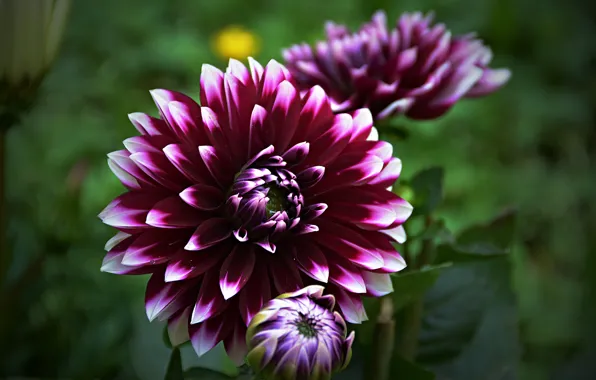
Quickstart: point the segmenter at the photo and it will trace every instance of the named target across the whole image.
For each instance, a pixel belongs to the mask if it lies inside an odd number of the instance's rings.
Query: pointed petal
[[[168,327],[167,325],[169,339],[171,344],[175,347],[180,345],[186,342],[190,339],[188,328],[189,324],[190,306],[173,315],[168,321]]]
[[[179,281],[194,278],[208,271],[221,262],[226,255],[231,251],[231,244],[220,244],[198,252],[181,249],[169,260],[165,273],[165,282]]]
[[[325,255],[318,246],[307,240],[297,242],[294,248],[294,252],[296,260],[300,266],[300,269],[306,274],[314,279],[323,283],[327,283],[329,278],[329,266]]]
[[[231,332],[234,325],[230,318],[231,313],[225,313],[221,315],[211,318],[197,325],[190,325],[189,330],[191,343],[198,357],[200,357],[209,351],[227,336]]]
[[[190,323],[193,325],[205,321],[222,312],[226,309],[227,305],[220,291],[218,280],[218,271],[211,270],[205,274],[201,283],[199,293],[191,315]]]
[[[181,228],[194,227],[200,224],[207,217],[203,214],[183,201],[180,197],[175,195],[164,199],[154,205],[147,215],[146,224],[159,228]]]
[[[266,269],[266,262],[257,260],[254,267],[253,272],[247,283],[240,292],[239,299],[239,303],[240,313],[245,324],[247,327],[254,315],[259,312],[264,304],[271,299],[271,292],[269,275]]]
[[[290,255],[289,252],[279,252],[279,254],[273,255],[271,257],[268,261],[269,267],[269,273],[273,280],[273,283],[278,293],[277,294],[295,291],[303,287],[301,277],[297,267]]]
[[[375,273],[367,271],[362,271],[362,276],[366,285],[367,293],[368,294],[374,297],[380,297],[388,294],[393,292],[393,288],[391,280],[390,275],[386,273]]]
[[[146,292],[145,300],[147,317],[151,321],[157,318],[163,320],[168,318],[187,304],[187,300],[184,294],[194,287],[194,283],[165,283],[163,279],[164,277],[164,271],[162,270],[154,273],[148,282]]]
[[[244,359],[248,351],[246,343],[246,327],[243,323],[241,319],[237,316],[235,325],[232,333],[228,334],[224,340],[224,346],[227,353],[230,358],[237,366],[241,366],[244,362]]]
[[[228,300],[237,294],[247,283],[253,271],[255,263],[255,253],[252,245],[248,245],[237,244],[236,246],[224,261],[220,270],[220,277],[219,282],[221,291],[223,295],[224,299]]]
[[[194,233],[185,247],[185,249],[192,251],[198,251],[207,248],[225,240],[232,235],[232,229],[227,220],[223,218],[212,218],[202,223],[201,223]]]
[[[190,205],[200,210],[214,210],[220,207],[224,203],[225,199],[224,195],[219,188],[202,184],[198,184],[187,188],[180,193],[180,198],[189,205]]]
[[[366,294],[366,286],[361,274],[361,270],[347,261],[336,257],[336,258],[329,260],[329,266],[330,272],[329,281],[343,288],[352,293],[362,294]]]
[[[359,295],[351,293],[337,286],[329,287],[329,292],[335,295],[337,304],[347,323],[359,324],[368,319],[361,297]]]

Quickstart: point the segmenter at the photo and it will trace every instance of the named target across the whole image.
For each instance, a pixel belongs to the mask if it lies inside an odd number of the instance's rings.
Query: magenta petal
[[[147,285],[145,301],[147,317],[151,321],[157,318],[163,320],[168,318],[187,304],[185,293],[194,286],[192,283],[165,283],[163,279],[164,275],[164,271],[156,271],[151,277]]]
[[[212,176],[203,162],[197,149],[190,149],[188,146],[180,144],[171,144],[162,149],[167,158],[177,170],[181,173],[188,179],[194,183],[211,184],[216,184]]]
[[[198,252],[181,249],[169,260],[165,273],[165,281],[168,282],[185,280],[196,277],[208,271],[221,261],[231,250],[231,245],[221,244]]]
[[[129,192],[118,197],[107,206],[99,215],[100,218],[104,223],[113,227],[124,229],[137,228],[145,228],[149,227],[145,222],[149,210],[158,202],[163,198],[160,194],[137,192]]]
[[[313,86],[306,94],[303,98],[304,105],[300,113],[298,127],[292,140],[293,144],[310,140],[317,137],[333,125],[334,116],[328,98],[324,90],[319,86]]]
[[[292,138],[296,129],[300,112],[301,104],[298,92],[291,83],[287,81],[283,81],[278,85],[270,115],[270,120],[273,125],[283,125],[283,128],[275,128],[275,144],[276,152],[280,153],[284,152]]]
[[[204,276],[202,281],[197,299],[192,312],[190,324],[196,324],[205,321],[225,310],[227,305],[221,293],[218,282],[218,272],[213,270],[207,272]]]
[[[188,183],[185,177],[180,174],[162,152],[140,152],[131,154],[130,159],[134,161],[147,175],[164,187],[174,191],[181,191]]]
[[[313,244],[307,240],[296,243],[296,247],[294,248],[294,252],[296,260],[300,266],[300,269],[306,274],[316,280],[327,284],[329,277],[329,268],[326,256],[317,245]]]
[[[268,112],[261,106],[257,104],[254,107],[251,115],[249,127],[248,152],[248,157],[252,157],[264,148],[269,142],[271,138],[266,138],[265,127],[266,129],[266,122],[268,118]]]
[[[226,239],[231,236],[232,230],[226,219],[222,218],[212,218],[200,224],[185,247],[185,249],[192,251],[196,251],[204,249],[214,245]]]
[[[511,76],[511,71],[507,69],[485,69],[481,78],[474,86],[466,95],[466,97],[475,97],[487,95],[497,90],[505,84],[507,83]]]
[[[145,135],[167,135],[171,134],[171,132],[165,121],[155,118],[143,113],[132,113],[128,115],[130,120],[137,130],[141,133]]]
[[[368,294],[374,297],[380,297],[388,294],[393,292],[393,288],[390,275],[386,273],[375,273],[367,271],[362,271],[362,276],[366,285],[367,293]]]
[[[186,342],[190,339],[188,327],[189,323],[190,308],[188,307],[174,314],[168,321],[168,336],[171,344],[175,347],[180,345]]]
[[[180,247],[182,243],[181,236],[164,233],[160,231],[151,231],[142,232],[132,243],[128,249],[122,260],[122,265],[133,266],[137,266],[161,264],[168,261],[177,251]],[[177,239],[179,244],[175,244]]]
[[[268,262],[269,266],[269,273],[273,281],[273,283],[278,293],[283,293],[296,291],[303,287],[301,278],[298,270],[292,259],[288,254],[290,252],[280,253],[281,254],[272,255]]]
[[[347,114],[340,114],[335,116],[334,123],[328,130],[319,137],[312,141],[310,148],[310,154],[306,161],[307,164],[311,164],[315,163],[319,165],[323,165],[335,159],[343,150],[347,145],[351,137],[353,121],[351,116]]]
[[[255,255],[254,248],[250,245],[237,244],[235,247],[222,264],[220,271],[220,277],[219,282],[221,291],[223,295],[224,299],[228,300],[237,294],[247,283],[253,271],[255,263]]]
[[[155,204],[148,214],[146,221],[147,224],[158,228],[181,228],[194,227],[200,224],[205,218],[205,216],[195,209],[191,207],[178,196],[171,196]]]
[[[397,226],[397,227],[386,230],[382,230],[381,232],[385,234],[394,240],[398,243],[404,243],[406,240],[406,234],[405,230],[403,226]]]
[[[471,67],[466,67],[460,66],[452,76],[438,94],[434,96],[433,100],[429,104],[429,106],[435,108],[450,107],[467,93],[482,76],[483,72],[481,68],[473,66]]]
[[[191,343],[196,354],[200,357],[209,351],[227,336],[232,330],[234,326],[233,321],[230,321],[231,315],[230,313],[226,313],[209,319],[197,325],[190,325],[189,330]]]
[[[350,141],[365,141],[370,134],[373,126],[373,118],[371,113],[369,109],[359,109],[354,112],[353,117],[353,128],[354,128]]]
[[[237,317],[232,333],[227,335],[224,339],[224,347],[227,353],[230,358],[237,366],[241,366],[244,362],[244,359],[247,353],[246,336],[246,332],[247,328],[239,317]]]
[[[219,116],[226,116],[227,120],[225,94],[223,80],[223,72],[211,65],[203,64],[200,79],[200,95],[201,105],[204,107],[208,107]]]
[[[376,176],[367,182],[372,185],[377,185],[381,186],[385,188],[393,185],[400,175],[401,174],[402,164],[401,160],[397,158],[392,158],[384,167]]]
[[[351,262],[370,270],[380,269],[383,265],[383,259],[375,250],[373,246],[361,235],[354,229],[320,218],[318,222],[320,228],[319,232],[313,235],[313,239],[320,245],[327,248],[332,252],[351,261]]]
[[[171,116],[170,123],[171,126],[180,140],[186,142],[191,146],[197,146],[209,143],[201,122],[201,107],[189,97],[185,102],[177,101],[170,102],[167,106]]]
[[[364,229],[371,229],[375,230],[384,229],[390,226],[396,220],[397,215],[390,205],[380,205],[359,203],[337,202],[331,203],[330,201],[328,210],[325,215],[343,222],[352,223]]]
[[[264,69],[264,70],[261,82],[261,100],[258,104],[269,104],[273,100],[273,96],[279,84],[289,78],[286,78],[286,71],[284,67],[276,61],[272,59],[268,63]]]
[[[212,186],[202,184],[198,184],[187,188],[180,193],[180,198],[189,205],[190,205],[200,210],[214,210],[220,207],[224,203],[225,199],[224,195],[220,189]]]
[[[351,293],[339,287],[335,286],[329,288],[330,293],[334,294],[336,299],[337,304],[347,322],[355,324],[359,324],[368,319],[361,297],[359,295]]]
[[[265,302],[269,301],[271,298],[271,289],[265,261],[260,261],[255,264],[253,272],[247,283],[240,292],[239,299],[239,305],[240,313],[245,324],[247,326],[255,315],[260,311]]]
[[[230,171],[229,165],[226,161],[226,158],[212,146],[199,146],[199,153],[207,169],[218,184],[223,187],[226,187],[234,175]]]
[[[360,294],[366,293],[366,284],[365,284],[361,274],[361,270],[347,261],[337,258],[329,259],[329,266],[330,272],[329,281],[340,286],[350,292]]]

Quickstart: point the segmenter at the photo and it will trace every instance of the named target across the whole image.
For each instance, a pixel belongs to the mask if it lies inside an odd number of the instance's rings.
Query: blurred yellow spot
[[[259,51],[259,42],[256,36],[251,32],[240,26],[236,26],[232,25],[225,28],[220,31],[214,36],[213,43],[213,49],[217,55],[224,59],[234,58],[237,59],[244,59],[250,56],[254,56]]]

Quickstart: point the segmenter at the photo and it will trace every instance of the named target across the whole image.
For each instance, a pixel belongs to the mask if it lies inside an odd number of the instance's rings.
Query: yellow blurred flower
[[[213,43],[213,49],[218,56],[224,59],[234,58],[237,59],[244,59],[250,56],[254,56],[259,51],[259,42],[256,35],[241,26],[231,25],[221,30],[214,36]]]

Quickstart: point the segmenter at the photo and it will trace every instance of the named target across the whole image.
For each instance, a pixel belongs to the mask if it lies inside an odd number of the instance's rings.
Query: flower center
[[[275,213],[283,211],[288,209],[287,201],[287,195],[285,195],[283,190],[274,184],[275,185],[268,186],[269,192],[268,190],[267,196],[269,199],[266,205],[266,212],[268,217],[272,217]]]
[[[315,319],[304,314],[300,313],[300,317],[295,321],[295,325],[299,333],[303,336],[308,338],[312,338],[316,336],[318,331],[317,327],[317,323]]]

